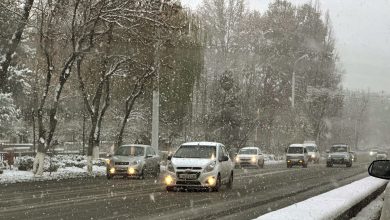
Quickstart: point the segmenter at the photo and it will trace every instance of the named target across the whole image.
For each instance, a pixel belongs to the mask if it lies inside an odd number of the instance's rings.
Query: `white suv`
[[[304,146],[303,144],[292,144],[287,148],[286,155],[287,168],[291,168],[293,165],[297,165],[307,168],[308,162],[308,158],[309,158],[307,150]]]
[[[191,142],[182,144],[172,156],[168,157],[167,169],[164,176],[164,181],[167,191],[171,191],[176,188],[206,188],[214,191],[218,191],[222,184],[225,184],[229,189],[232,188],[233,182],[233,173],[234,165],[229,156],[229,155],[223,144],[212,142]]]
[[[318,148],[318,147],[314,141],[305,141],[303,144],[304,146],[307,150],[309,157],[308,161],[311,162],[313,162],[317,164],[320,163],[320,154]]]

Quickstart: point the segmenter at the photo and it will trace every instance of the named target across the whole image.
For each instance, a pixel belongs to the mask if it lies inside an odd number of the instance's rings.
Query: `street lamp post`
[[[302,56],[295,61],[293,66],[292,81],[292,99],[291,97],[292,107],[294,110],[295,106],[295,68],[298,62],[304,59],[308,58],[308,55],[306,54]]]

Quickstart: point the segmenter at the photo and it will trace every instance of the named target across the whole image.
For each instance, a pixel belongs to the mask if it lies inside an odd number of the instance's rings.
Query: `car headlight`
[[[216,165],[216,161],[214,161],[208,165],[204,170],[205,172],[209,172],[213,171]]]
[[[255,163],[257,159],[255,158],[257,157],[252,157],[251,160],[252,163]]]
[[[315,158],[315,155],[311,155],[311,158]]]
[[[135,161],[134,161],[129,164],[131,165],[137,165],[141,163],[141,161],[139,160]]]
[[[235,160],[236,162],[240,162],[240,158],[238,157],[236,157]]]
[[[331,157],[331,155],[328,155],[329,160]]]
[[[171,172],[175,172],[174,166],[173,166],[171,162],[169,162],[167,166],[167,170]]]

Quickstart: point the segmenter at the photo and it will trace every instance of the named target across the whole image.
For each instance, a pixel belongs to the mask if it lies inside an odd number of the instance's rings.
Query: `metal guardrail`
[[[382,209],[380,220],[389,220],[390,218],[390,183],[388,183],[386,189],[384,193],[385,193],[384,198],[384,203]]]

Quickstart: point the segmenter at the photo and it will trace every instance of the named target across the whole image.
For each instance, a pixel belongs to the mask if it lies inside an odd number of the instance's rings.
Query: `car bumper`
[[[241,161],[235,162],[235,165],[238,166],[242,166],[242,167],[246,166],[250,167],[251,166],[258,166],[259,164],[258,160],[254,161],[255,162],[251,161]]]
[[[286,163],[289,165],[300,165],[304,164],[305,161],[301,159],[290,159],[286,160]]]
[[[114,176],[137,176],[141,175],[142,169],[141,165],[131,165],[125,166],[116,165],[112,166],[107,166],[107,175]]]
[[[216,171],[209,172],[205,173],[201,172],[199,173],[197,178],[195,179],[189,179],[179,178],[179,175],[184,174],[184,172],[178,171],[176,173],[168,171],[166,171],[164,175],[163,182],[164,185],[168,187],[185,188],[210,188],[214,187],[218,176],[218,172]],[[210,179],[214,179],[214,182],[211,182],[213,184],[210,184]],[[190,174],[196,173],[195,171]]]
[[[332,159],[327,159],[327,163],[330,164],[348,164],[352,163],[352,161],[348,159],[342,158],[330,158]]]

